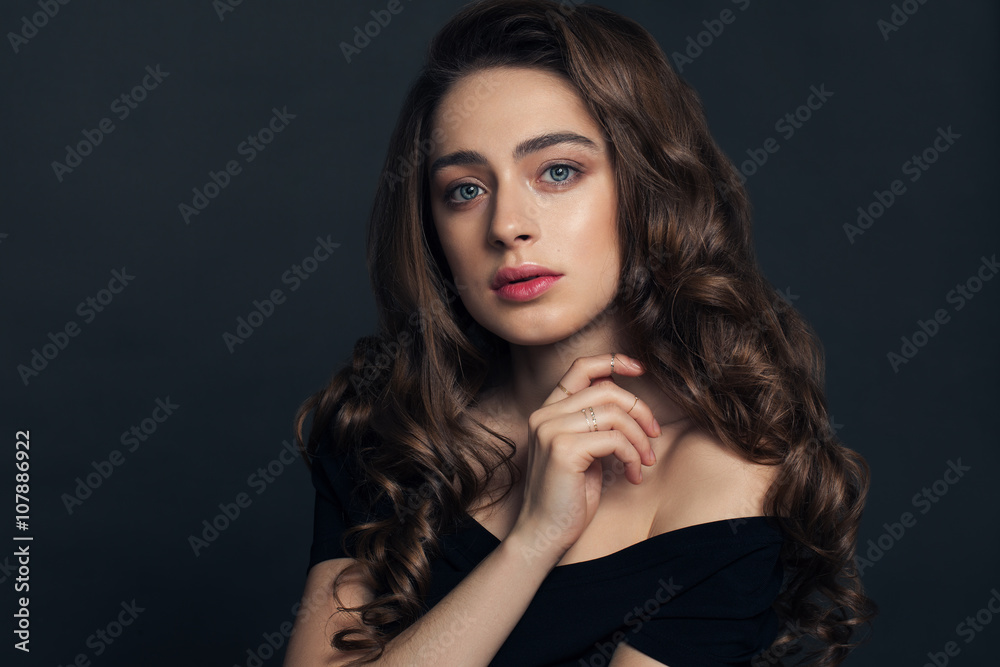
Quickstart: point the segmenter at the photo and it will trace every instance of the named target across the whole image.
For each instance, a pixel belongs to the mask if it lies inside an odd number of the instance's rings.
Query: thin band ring
[[[635,406],[637,404],[638,398],[636,394],[635,399],[633,404],[627,412],[628,415]]]
[[[571,392],[567,389],[559,382],[557,382],[557,387],[564,391],[568,396],[572,396],[574,392]]]
[[[598,430],[596,417],[593,407],[588,407],[588,408],[590,412],[593,424],[593,431],[597,431]]]
[[[615,359],[615,354],[617,353],[611,353],[611,375],[615,374],[614,373]]]

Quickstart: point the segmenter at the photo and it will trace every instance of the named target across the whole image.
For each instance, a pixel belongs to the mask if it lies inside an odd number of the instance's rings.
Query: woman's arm
[[[644,654],[625,642],[620,642],[613,654],[609,667],[670,667],[656,660]]]
[[[513,531],[433,608],[387,644],[383,658],[375,664],[391,667],[415,667],[451,665],[487,666],[523,615],[545,577],[563,555],[543,542],[537,546],[530,545]],[[332,582],[339,572],[352,563],[351,559],[333,559],[316,564],[309,572],[301,607],[297,615],[283,667],[337,667],[359,656],[360,652],[335,651],[328,642],[334,633],[358,621],[342,612],[338,614],[332,592]],[[344,606],[354,606],[372,600],[372,594],[358,581],[344,577],[338,590]]]

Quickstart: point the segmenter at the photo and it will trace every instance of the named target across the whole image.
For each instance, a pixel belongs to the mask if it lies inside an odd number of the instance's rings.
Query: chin
[[[522,327],[514,329],[505,328],[498,330],[491,329],[495,334],[512,345],[527,346],[543,346],[563,343],[572,338],[579,330],[562,328],[555,330],[549,327],[540,327],[531,331]]]
[[[490,312],[490,318],[481,318],[470,311],[474,319],[486,329],[510,344],[522,346],[543,346],[569,342],[576,336],[593,326],[596,315],[581,319],[579,312],[570,313],[561,308],[556,310],[552,310],[539,317],[540,312],[530,316],[526,313],[516,314],[506,318],[494,312]]]
[[[557,343],[564,338],[556,336],[557,337],[539,338],[523,338],[521,337],[505,338],[509,344],[523,346],[525,347],[530,346],[536,347],[550,345]]]

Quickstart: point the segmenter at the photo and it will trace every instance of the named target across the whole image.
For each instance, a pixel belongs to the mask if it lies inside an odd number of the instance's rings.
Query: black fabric
[[[604,557],[554,568],[543,582],[526,611],[490,664],[495,667],[556,666],[574,667],[607,665],[618,643],[622,641],[670,667],[713,667],[746,665],[775,639],[779,624],[771,605],[781,586],[783,574],[779,555],[783,539],[777,525],[763,516],[694,525],[655,536]],[[339,543],[344,529],[372,515],[361,504],[356,470],[345,456],[321,452],[313,460],[312,479],[316,489],[314,536],[308,567],[327,559],[348,557]],[[425,602],[429,610],[449,592],[501,542],[468,514],[454,532],[441,536],[441,555],[432,560],[431,592]]]

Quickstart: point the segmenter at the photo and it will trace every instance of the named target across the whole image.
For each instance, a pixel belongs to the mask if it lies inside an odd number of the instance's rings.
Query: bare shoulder
[[[689,526],[709,522],[763,514],[763,501],[777,473],[777,467],[753,463],[740,454],[725,446],[720,439],[700,429],[692,427],[678,434],[669,442],[663,455],[657,452],[655,482],[658,507],[650,532],[650,536]]]

